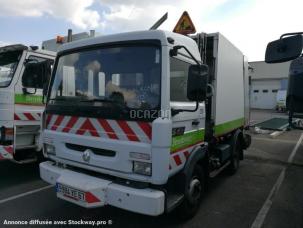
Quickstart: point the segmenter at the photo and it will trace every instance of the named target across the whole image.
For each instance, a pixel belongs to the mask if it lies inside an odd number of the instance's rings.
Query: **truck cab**
[[[22,45],[11,45],[0,48],[0,160],[9,160],[21,163],[35,161],[37,158],[37,152],[42,150],[40,144],[41,122],[41,117],[45,107],[42,103],[43,89],[48,83],[47,75],[50,75],[51,66],[55,57],[55,53],[44,50],[40,50],[36,47],[29,47]]]
[[[236,171],[246,145],[243,131],[247,121],[245,117],[245,95],[246,65],[244,56],[219,34],[209,35],[209,44],[200,45],[202,36],[192,38],[171,32],[157,31],[143,31],[104,36],[75,42],[62,46],[57,56],[47,97],[47,103],[43,118],[43,130],[44,156],[51,160],[40,164],[40,177],[49,183],[56,185],[57,197],[87,208],[109,205],[143,214],[155,216],[171,210],[181,205],[187,215],[191,215],[196,212],[202,197],[208,177],[214,176],[222,169],[227,167],[232,171]],[[232,73],[224,78],[220,74],[228,72],[229,64],[235,64]],[[219,55],[216,49],[223,47],[233,50]],[[205,61],[206,52],[209,48],[209,60]],[[232,100],[231,104],[224,106],[228,99]],[[216,64],[223,65],[225,67],[217,68]],[[214,79],[210,79],[209,74],[213,74]],[[220,92],[215,93],[216,88],[220,88]],[[216,94],[217,100],[210,98]],[[213,83],[216,76],[219,82]],[[227,82],[232,78],[232,84]]]

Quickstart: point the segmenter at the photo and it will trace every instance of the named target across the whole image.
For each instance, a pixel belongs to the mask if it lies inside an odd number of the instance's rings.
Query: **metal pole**
[[[95,30],[90,30],[90,37],[95,37]]]
[[[166,21],[168,17],[168,12],[166,13],[148,30],[156,30],[159,26],[160,28],[160,24],[161,26],[165,20]]]
[[[72,42],[72,29],[68,29],[67,43],[68,42]]]

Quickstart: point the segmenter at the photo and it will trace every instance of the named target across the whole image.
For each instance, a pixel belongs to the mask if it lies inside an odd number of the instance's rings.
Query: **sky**
[[[86,31],[93,29],[101,35],[148,29],[164,14],[168,11],[168,19],[159,29],[172,31],[183,11],[188,11],[197,31],[209,33],[220,32],[226,37],[246,55],[250,61],[260,61],[264,60],[266,46],[268,42],[279,38],[281,34],[289,32],[303,31],[302,17],[303,1],[297,0],[174,0],[70,0],[0,0],[0,45],[20,43],[28,45],[41,45],[42,41],[54,38],[58,35],[66,35],[69,28],[73,29],[74,33]]]

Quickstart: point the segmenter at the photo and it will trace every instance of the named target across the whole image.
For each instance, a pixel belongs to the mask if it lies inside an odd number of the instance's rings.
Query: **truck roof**
[[[52,56],[56,56],[57,53],[52,51],[40,49],[36,49],[38,50],[31,50],[29,51],[33,52],[46,55]]]
[[[13,44],[15,45],[11,45],[0,47],[0,53],[15,51],[21,51],[26,50],[37,53],[42,54],[53,56],[57,55],[56,54],[56,52],[48,51],[49,50],[36,49],[36,50],[22,44]]]
[[[16,44],[14,45],[9,45],[1,47],[0,48],[0,53],[14,51],[20,51],[27,50],[28,48],[27,46],[20,44]]]
[[[119,42],[127,41],[146,40],[151,40],[153,39],[160,40],[161,44],[165,46],[182,45],[186,46],[196,59],[200,60],[200,54],[197,46],[195,41],[189,37],[168,31],[158,30],[146,30],[142,31],[137,31],[133,32],[121,33],[110,35],[93,37],[64,44],[59,48],[58,52],[59,54],[66,51],[99,44]],[[170,44],[167,39],[168,37],[173,38],[175,44]],[[181,49],[180,52],[185,55],[189,55],[185,51]]]

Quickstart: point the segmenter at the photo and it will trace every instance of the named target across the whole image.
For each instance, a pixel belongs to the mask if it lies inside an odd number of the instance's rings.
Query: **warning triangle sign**
[[[185,35],[189,34],[193,34],[196,33],[196,30],[194,25],[187,11],[184,11],[184,12],[180,18],[173,31],[173,32]]]

